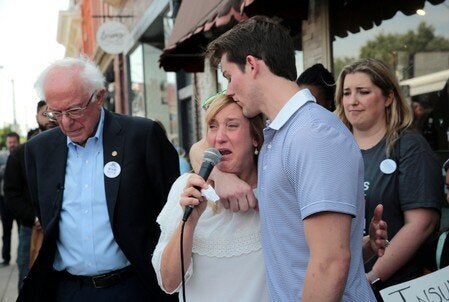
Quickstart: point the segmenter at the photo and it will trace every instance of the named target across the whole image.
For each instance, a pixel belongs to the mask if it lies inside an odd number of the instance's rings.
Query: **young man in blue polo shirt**
[[[358,147],[349,131],[335,115],[318,105],[308,89],[300,90],[295,82],[296,73],[293,42],[284,28],[266,17],[257,16],[239,24],[209,44],[206,54],[215,66],[221,65],[222,73],[228,81],[227,93],[242,107],[245,116],[252,117],[263,112],[271,122],[264,131],[264,144],[259,155],[258,176],[258,191],[262,239],[267,272],[269,293],[271,301],[376,301],[366,278],[363,267],[361,237],[363,232],[364,214],[363,179],[363,161]],[[229,207],[239,209],[239,204],[248,198],[241,194],[239,198],[230,198]]]

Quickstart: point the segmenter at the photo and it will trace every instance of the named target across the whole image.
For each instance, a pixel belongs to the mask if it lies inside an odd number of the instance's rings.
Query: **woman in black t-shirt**
[[[442,187],[441,170],[437,159],[428,144],[422,136],[409,130],[413,117],[410,105],[406,102],[395,76],[383,62],[373,59],[365,59],[344,67],[337,82],[336,99],[336,113],[352,132],[362,152],[365,166],[365,180],[366,218],[368,222],[371,218],[375,207],[380,202],[384,207],[384,219],[388,225],[389,235],[392,240],[383,257],[373,259],[365,264],[368,280],[379,289],[413,279],[422,275],[423,266],[418,252],[422,245],[435,230],[439,221]]]

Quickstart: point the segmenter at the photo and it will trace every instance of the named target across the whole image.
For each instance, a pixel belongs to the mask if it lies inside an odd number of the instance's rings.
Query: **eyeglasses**
[[[96,92],[95,90],[90,97],[88,101],[84,107],[75,107],[68,110],[62,111],[46,111],[41,114],[49,119],[49,120],[54,121],[59,121],[62,119],[63,115],[65,115],[72,119],[78,119],[84,116],[84,112],[88,107],[89,106],[94,95],[96,95],[97,90]]]
[[[205,110],[207,110],[212,100],[215,99],[216,96],[223,94],[226,92],[226,89],[224,89],[212,95],[207,98],[202,102],[201,107]]]

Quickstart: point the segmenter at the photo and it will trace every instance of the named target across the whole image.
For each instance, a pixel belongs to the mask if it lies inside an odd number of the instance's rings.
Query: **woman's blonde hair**
[[[342,103],[344,88],[343,86],[346,75],[361,72],[367,74],[370,78],[373,84],[381,89],[383,96],[388,97],[392,92],[394,97],[392,102],[389,106],[385,108],[386,114],[386,123],[387,127],[386,136],[386,156],[390,156],[395,143],[401,134],[411,126],[413,119],[413,114],[410,106],[406,100],[395,76],[386,64],[379,60],[375,59],[362,59],[344,67],[339,76],[337,82],[335,101],[336,101],[336,108],[335,112],[339,118],[343,121],[350,130],[354,131],[345,114]]]

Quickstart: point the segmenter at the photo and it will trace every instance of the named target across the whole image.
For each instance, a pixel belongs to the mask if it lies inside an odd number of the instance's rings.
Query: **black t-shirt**
[[[396,143],[388,162],[386,155],[385,138],[372,148],[368,150],[361,150],[364,159],[365,177],[364,185],[366,204],[366,227],[368,227],[376,206],[380,203],[384,205],[383,219],[387,222],[389,238],[393,238],[404,224],[404,211],[419,208],[433,208],[439,211],[442,199],[443,181],[440,164],[437,158],[424,138],[419,134],[411,132],[405,132]],[[416,278],[422,274],[422,264],[417,253],[413,258],[384,283],[386,287]],[[375,258],[365,264],[365,270],[369,272],[377,259]]]

